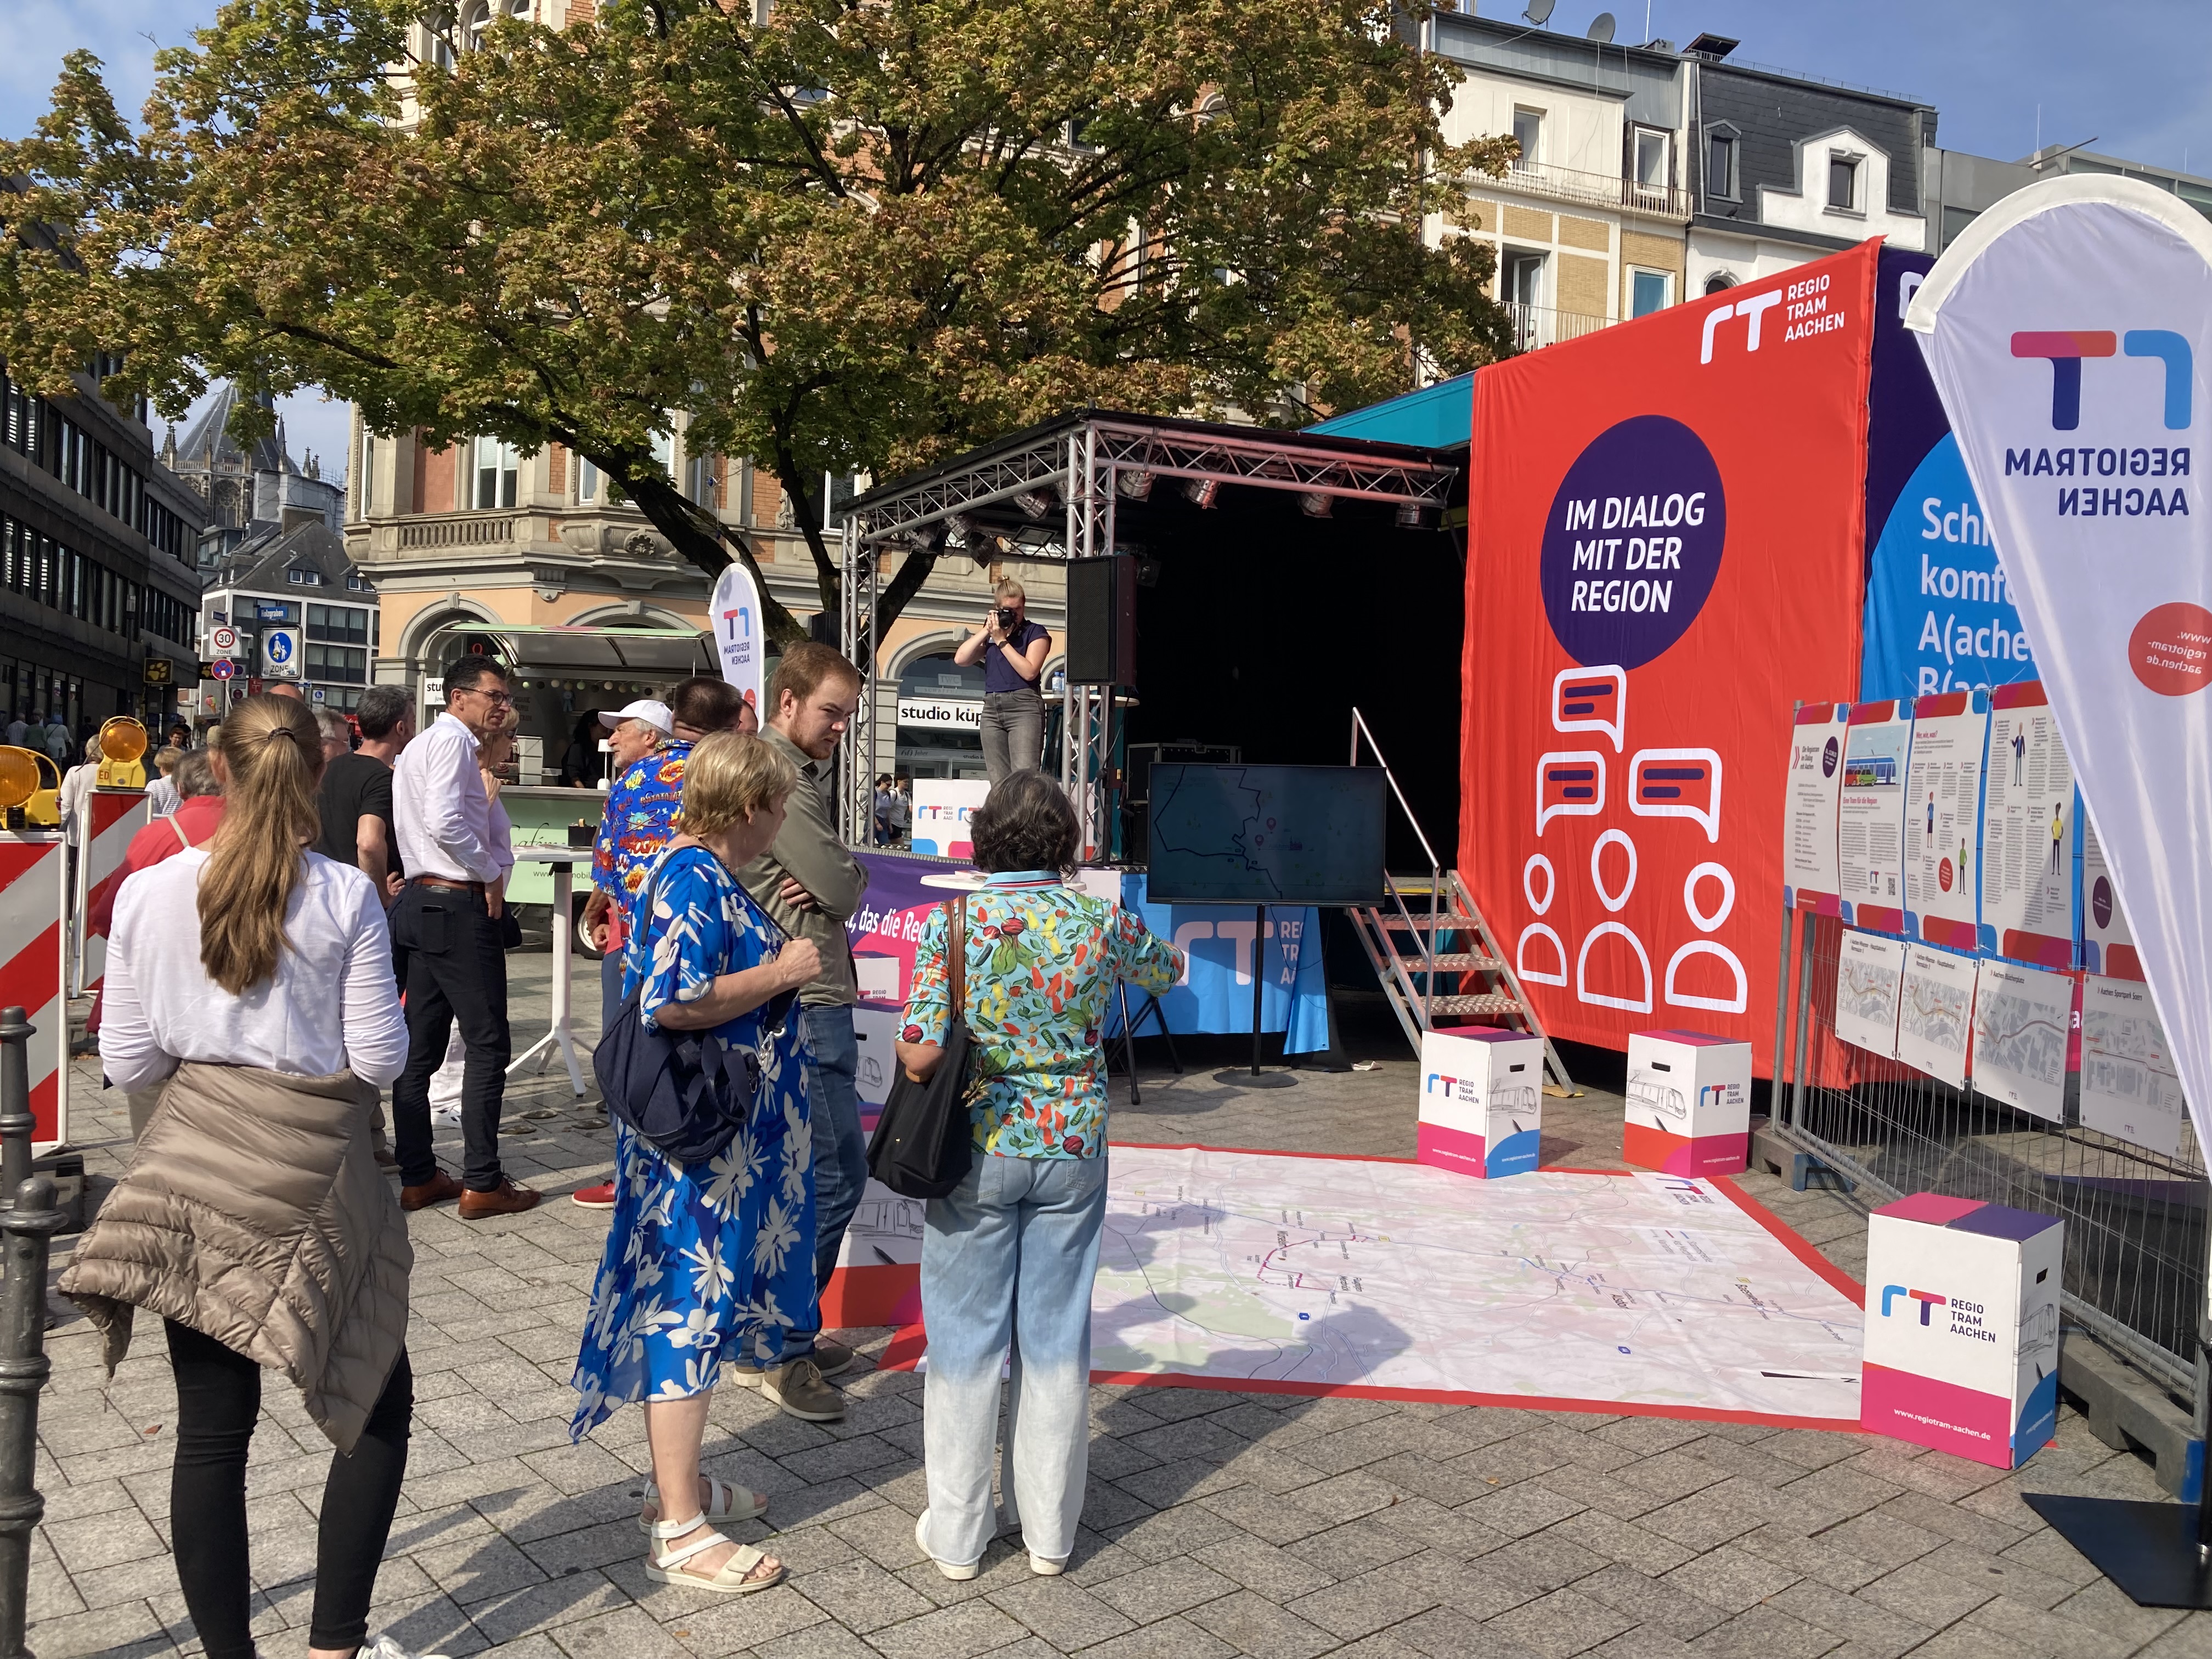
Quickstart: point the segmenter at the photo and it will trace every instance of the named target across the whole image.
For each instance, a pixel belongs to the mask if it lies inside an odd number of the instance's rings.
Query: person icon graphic
[[[2051,818],[2051,873],[2055,874],[2058,872],[2063,845],[2063,802],[2055,803]]]
[[[1936,808],[1936,796],[1932,791],[1928,799],[1926,825],[1926,834],[1932,838],[1935,825]]]
[[[2014,775],[2012,781],[2014,787],[2021,787],[2023,782],[2023,768],[2027,740],[2024,730],[2018,730],[2011,738],[2009,744],[2013,751],[2014,762]]]

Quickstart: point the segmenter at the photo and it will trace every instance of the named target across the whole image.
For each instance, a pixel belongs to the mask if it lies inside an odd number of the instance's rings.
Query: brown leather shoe
[[[411,1212],[463,1195],[465,1190],[458,1178],[441,1170],[436,1172],[430,1181],[420,1184],[403,1186],[399,1195],[403,1210]]]
[[[489,1191],[465,1190],[461,1194],[458,1210],[461,1218],[471,1220],[528,1211],[541,1201],[542,1194],[503,1177],[500,1186]]]

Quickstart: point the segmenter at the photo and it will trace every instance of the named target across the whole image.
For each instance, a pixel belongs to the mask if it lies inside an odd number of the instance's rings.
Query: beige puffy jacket
[[[134,1306],[185,1325],[284,1375],[301,1390],[309,1415],[341,1451],[351,1451],[401,1352],[406,1332],[411,1247],[396,1196],[375,1161],[368,1132],[377,1091],[350,1073],[307,1079],[252,1067],[185,1063],[169,1082],[123,1178],[107,1195],[59,1285],[103,1333],[110,1373],[128,1350]]]

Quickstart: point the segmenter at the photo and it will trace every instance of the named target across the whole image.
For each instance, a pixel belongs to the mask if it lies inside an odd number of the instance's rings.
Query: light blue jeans
[[[978,1154],[969,1174],[951,1194],[928,1203],[920,1279],[928,1344],[925,1395],[925,1457],[929,1510],[924,1547],[939,1561],[962,1565],[979,1559],[998,1529],[991,1502],[1001,1358],[1012,1346],[1003,1490],[1008,1528],[1019,1528],[1030,1553],[1060,1560],[1072,1552],[1087,1476],[1091,1304],[1107,1188],[1107,1154],[1084,1159],[1030,1159]]]

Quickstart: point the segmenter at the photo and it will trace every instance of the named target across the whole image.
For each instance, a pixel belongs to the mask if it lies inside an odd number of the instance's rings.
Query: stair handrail
[[[1436,994],[1436,965],[1443,867],[1418,818],[1410,806],[1360,709],[1355,705],[1352,711],[1349,765],[1357,768],[1360,763],[1360,746],[1363,737],[1383,774],[1390,789],[1429,859],[1431,873],[1429,924],[1424,938],[1421,1003],[1421,1024],[1424,1030],[1433,1029],[1432,1000]],[[1385,867],[1385,889],[1412,934],[1424,933],[1404,903],[1402,894]],[[1386,929],[1382,943],[1389,948]]]

